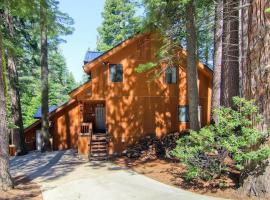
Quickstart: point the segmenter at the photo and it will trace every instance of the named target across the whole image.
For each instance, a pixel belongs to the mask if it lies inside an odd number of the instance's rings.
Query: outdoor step
[[[97,149],[91,149],[91,153],[97,152],[98,153],[107,153],[107,149],[105,148],[101,148]]]
[[[90,157],[89,160],[92,161],[101,161],[108,160],[109,157],[108,156],[106,157]]]
[[[107,149],[107,145],[101,145],[97,144],[93,145],[92,143],[92,147],[91,145],[90,149]]]
[[[107,140],[101,139],[103,140],[93,140],[90,142],[102,142],[107,143]]]
[[[108,149],[105,147],[101,146],[99,147],[95,147],[93,148],[92,146],[91,151],[105,151]]]
[[[108,137],[108,134],[93,134],[92,137]]]
[[[108,156],[107,152],[105,153],[91,153],[91,157],[101,157]]]
[[[108,143],[105,141],[91,141],[91,144],[94,145],[102,145],[106,146]]]
[[[92,144],[91,149],[107,149],[107,145],[93,145]]]
[[[108,139],[108,137],[106,136],[96,136],[94,135],[93,134],[92,139]]]

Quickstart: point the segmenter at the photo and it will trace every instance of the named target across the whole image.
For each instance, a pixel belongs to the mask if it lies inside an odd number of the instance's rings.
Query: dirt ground
[[[170,161],[166,160],[157,159],[153,160],[134,160],[124,157],[120,158],[116,158],[113,162],[121,166],[125,166],[132,169],[137,172],[144,175],[166,184],[171,185],[176,187],[180,187],[187,190],[201,194],[217,197],[224,198],[232,199],[249,200],[257,199],[255,198],[241,197],[236,188],[235,182],[232,177],[230,178],[226,178],[224,177],[219,180],[214,181],[210,182],[199,182],[191,184],[186,183],[183,179],[183,175],[182,175],[185,170],[184,166],[177,162]],[[222,189],[218,188],[222,187]]]
[[[11,190],[7,192],[0,192],[0,200],[42,200],[42,194],[39,185],[35,183],[30,181],[27,179],[23,177],[16,177],[13,179],[14,183],[14,189]]]

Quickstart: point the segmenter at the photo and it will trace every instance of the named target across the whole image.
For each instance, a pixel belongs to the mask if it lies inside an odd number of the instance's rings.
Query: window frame
[[[183,123],[189,123],[190,122],[189,115],[189,105],[178,105],[178,122]],[[184,111],[179,110],[182,108],[183,109],[184,108],[186,113],[185,114],[185,121],[182,120],[180,116],[180,113]]]
[[[111,83],[119,83],[123,82],[123,65],[121,64],[109,64],[109,79]],[[118,76],[117,73],[120,72],[121,72],[121,78],[117,77],[119,78],[116,77]],[[115,74],[112,74],[112,70],[114,66],[115,72]],[[121,67],[119,71],[118,67]],[[112,78],[113,77],[115,78]]]
[[[164,77],[164,82],[167,84],[176,84],[177,82],[177,70],[176,66],[167,66],[165,70]],[[167,80],[167,76],[170,72],[170,81]],[[170,70],[169,72],[167,71]]]

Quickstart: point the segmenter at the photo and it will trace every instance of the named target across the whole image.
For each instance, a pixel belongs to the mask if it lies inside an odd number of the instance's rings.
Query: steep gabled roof
[[[145,33],[143,34],[141,33],[121,42],[117,45],[115,46],[111,49],[107,51],[102,54],[84,65],[83,68],[86,73],[89,72],[92,67],[101,62],[105,60],[109,57],[113,55],[124,48],[125,47],[130,44],[136,41],[149,33]]]
[[[120,43],[111,49],[105,52],[101,53],[100,54],[100,55],[92,59],[90,59],[90,61],[83,66],[83,68],[86,73],[90,72],[90,70],[98,64],[102,62],[105,62],[107,59],[121,50],[126,47],[126,46],[131,44],[138,40],[147,35],[149,35],[152,33],[140,33]],[[213,70],[206,65],[200,62],[198,64],[198,69],[200,70],[209,77],[212,78],[212,76]],[[72,97],[73,97],[80,92],[89,86],[92,83],[89,81],[79,86],[73,90],[68,94]],[[179,52],[181,52],[183,56],[187,57],[187,53],[185,49],[179,46]]]
[[[68,93],[70,97],[71,95],[71,97],[74,96],[83,90],[83,88],[89,84],[91,84],[91,81],[90,80],[80,85],[79,86]]]
[[[41,107],[39,107],[36,112],[33,116],[33,118],[38,119],[40,119],[42,115],[42,113],[41,109],[42,111]],[[55,105],[51,106],[49,106],[49,113],[50,113],[59,107]]]
[[[50,112],[49,113],[49,118],[53,116],[69,106],[70,105],[74,103],[75,102],[77,101],[74,99],[70,99],[70,100],[56,108]],[[26,128],[24,129],[24,133],[28,132],[31,129],[39,125],[40,125],[41,121],[41,118],[38,119],[38,120]]]
[[[84,64],[88,63],[92,61],[97,58],[103,54],[104,54],[104,52],[92,51],[88,50],[85,55],[84,60]]]

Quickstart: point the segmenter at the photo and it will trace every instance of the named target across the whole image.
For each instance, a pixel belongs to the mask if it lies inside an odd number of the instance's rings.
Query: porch
[[[92,160],[104,160],[108,159],[108,151],[109,137],[107,132],[106,123],[106,118],[105,101],[90,101],[86,102],[80,102],[80,118],[81,122],[80,127],[80,131],[78,139],[78,153],[81,155],[86,155]]]

